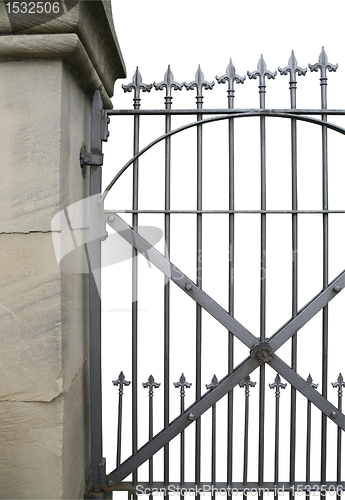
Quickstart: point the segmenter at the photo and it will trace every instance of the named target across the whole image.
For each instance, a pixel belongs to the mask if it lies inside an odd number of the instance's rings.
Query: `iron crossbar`
[[[304,115],[308,116],[317,115],[334,115],[345,116],[345,109],[289,109],[291,108],[285,109],[258,109],[254,108],[246,109],[238,109],[240,108],[230,109],[226,108],[222,109],[211,109],[203,108],[202,110],[192,109],[131,109],[119,109],[105,110],[106,116],[137,115],[164,115],[162,116],[171,115],[218,115],[251,114],[255,115],[264,113],[272,116],[284,114],[291,115]]]
[[[105,214],[118,213],[131,213],[154,214],[222,214],[226,215],[231,214],[318,214],[316,215],[325,214],[345,214],[345,210],[206,210],[208,209],[200,210],[164,210],[142,209],[138,210],[126,209],[116,209],[114,210],[105,210]]]

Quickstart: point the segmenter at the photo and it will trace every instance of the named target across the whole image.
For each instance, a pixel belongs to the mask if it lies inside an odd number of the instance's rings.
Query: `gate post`
[[[51,224],[53,217],[70,205],[89,196],[90,182],[88,168],[80,168],[80,148],[90,151],[91,104],[94,91],[99,89],[105,109],[111,107],[114,80],[125,77],[125,69],[112,21],[110,0],[86,1],[60,0],[55,3],[62,12],[30,15],[23,13],[9,15],[4,2],[0,2],[0,132],[1,154],[0,243],[0,498],[74,499],[83,497],[84,491],[91,486],[90,465],[89,356],[88,273],[65,272],[58,265],[54,251]],[[86,223],[73,231],[75,236],[86,227]]]

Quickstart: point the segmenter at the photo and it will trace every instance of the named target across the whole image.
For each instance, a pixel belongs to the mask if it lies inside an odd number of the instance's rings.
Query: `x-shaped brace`
[[[274,353],[280,347],[312,318],[345,287],[345,270],[324,290],[312,299],[294,318],[289,321],[268,340],[260,343],[256,337],[208,295],[202,290],[136,232],[121,218],[113,212],[109,222],[109,212],[107,212],[109,225],[177,285],[182,289],[250,349],[250,356],[235,368],[233,372],[222,379],[217,387],[207,393],[197,402],[192,405],[180,416],[170,423],[168,428],[163,430],[114,471],[106,477],[115,485],[123,480],[129,473],[137,468],[219,400],[262,363],[266,362],[343,430],[345,430],[345,415],[306,382]]]

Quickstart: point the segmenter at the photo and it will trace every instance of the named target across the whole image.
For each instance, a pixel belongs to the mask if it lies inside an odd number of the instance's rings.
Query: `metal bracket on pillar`
[[[103,154],[95,154],[81,150],[80,155],[80,163],[81,167],[90,166],[102,166],[103,164]]]
[[[107,110],[104,110],[101,96],[99,91],[96,91],[92,102],[91,123],[91,151],[85,151],[83,147],[80,152],[80,163],[81,167],[90,166],[94,166],[95,167],[103,165],[102,142],[107,142],[110,133],[108,127],[110,120],[109,116],[107,114]]]

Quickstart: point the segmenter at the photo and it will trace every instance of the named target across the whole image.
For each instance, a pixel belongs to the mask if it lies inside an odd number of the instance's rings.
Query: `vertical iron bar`
[[[249,440],[248,442],[249,432],[249,405],[250,387],[255,387],[256,383],[251,381],[248,375],[243,381],[239,383],[239,387],[245,388],[245,413],[244,434],[244,438],[243,473],[243,486],[246,486],[248,481],[248,448]],[[247,494],[243,491],[243,498],[247,498]]]
[[[341,477],[342,455],[342,431],[340,427],[338,427],[337,432],[337,500],[340,500],[342,496],[341,485]],[[338,410],[342,413],[342,407],[343,387],[345,387],[345,383],[341,372],[338,377],[337,382],[332,383],[333,388],[338,388]]]
[[[216,403],[212,407],[212,429],[211,448],[212,446],[211,455],[211,475],[212,493],[211,498],[214,500],[215,498],[215,493],[212,489],[215,487],[216,477]],[[206,384],[206,388],[209,390],[212,390],[219,385],[218,378],[214,375],[210,384]]]
[[[202,328],[202,308],[198,303],[196,306],[196,401],[199,401],[201,397],[201,372]],[[197,127],[197,210],[202,210],[202,127],[201,125]],[[199,288],[202,288],[202,215],[197,213],[197,242],[196,265],[196,283]],[[201,452],[201,419],[199,418],[196,422],[196,484],[200,484]],[[197,109],[201,109],[203,100],[202,95],[197,95]],[[202,115],[198,114],[197,119],[198,121],[202,120]]]
[[[261,213],[261,254],[260,259],[261,263],[260,276],[260,341],[264,341],[266,337],[266,214]],[[258,469],[258,477],[259,487],[262,486],[264,478],[264,451],[265,401],[265,363],[260,366],[259,413],[259,446]],[[266,210],[266,121],[264,116],[260,116],[260,148],[261,170],[261,210]],[[260,110],[265,108],[265,79],[266,75],[270,79],[274,78],[276,74],[267,70],[267,67],[262,55],[257,66],[257,70],[251,73],[247,72],[250,79],[259,77]],[[260,491],[259,498],[262,500],[263,495]]]
[[[102,183],[102,167],[90,165],[90,234],[89,238],[92,243],[89,247],[90,270],[89,277],[89,311],[90,333],[90,373],[91,413],[91,476],[93,491],[100,492],[103,485],[100,482],[98,470],[102,461],[102,398],[101,375],[101,299],[100,295],[101,285],[101,240],[103,220],[100,208],[94,201],[97,195],[101,193]],[[103,105],[100,92],[96,91],[93,98],[91,114],[91,153],[102,154],[102,115]]]
[[[292,318],[296,317],[298,309],[298,216],[295,212],[292,216]],[[291,386],[290,428],[290,484],[292,488],[295,482],[296,454],[296,389]],[[297,171],[297,121],[291,118],[291,156],[292,200],[292,210],[298,210]],[[290,80],[289,84],[290,94],[290,105],[291,109],[296,109],[297,75],[306,75],[307,68],[303,69],[298,66],[294,51],[292,51],[288,64],[285,68],[279,70],[282,75],[286,75],[290,72]],[[291,369],[297,371],[297,334],[292,338],[291,345]],[[290,493],[290,498],[294,498],[294,488]]]
[[[167,279],[164,288],[164,428],[166,429],[169,425],[169,408],[170,386],[170,281]],[[167,137],[165,144],[165,210],[170,210],[171,186],[171,138]],[[165,247],[165,257],[170,260],[170,214],[165,212],[164,221]],[[164,483],[166,486],[169,482],[169,443],[164,448]],[[166,115],[165,120],[165,129],[166,133],[171,132],[171,115]],[[172,98],[167,96],[165,105],[167,109],[171,109]]]
[[[297,317],[298,307],[298,216],[295,212],[292,216],[292,318]],[[290,485],[293,486],[295,482],[296,454],[296,389],[291,385],[290,431]],[[291,157],[292,201],[292,210],[298,210],[297,155],[297,123],[296,119],[291,119]],[[294,51],[292,51],[287,67],[278,69],[282,75],[286,75],[290,72],[290,80],[289,84],[290,94],[290,105],[291,109],[296,109],[297,75],[306,75],[307,68],[303,69],[298,66]],[[291,369],[297,371],[297,334],[291,339]],[[294,496],[293,489],[289,497]]]
[[[229,314],[234,318],[234,246],[235,224],[235,213],[229,214],[229,287],[228,306]],[[233,402],[233,389],[228,394],[228,406],[227,410],[228,416],[228,421],[227,464],[227,485],[231,488],[233,477],[233,417],[234,413]],[[230,119],[228,124],[229,146],[229,210],[235,210],[234,197],[234,120]],[[228,335],[228,373],[232,374],[234,366],[234,336],[229,330]],[[228,89],[228,105],[229,109],[234,109],[234,90]]]
[[[183,486],[185,479],[185,446],[184,429],[180,435],[180,485]],[[185,394],[185,388],[190,388],[192,384],[187,382],[185,377],[182,372],[179,382],[174,383],[175,388],[180,387],[180,414],[183,415],[185,408],[184,402]],[[185,496],[181,493],[181,499]]]
[[[336,71],[338,65],[333,65],[328,63],[328,59],[323,46],[317,63],[313,65],[309,65],[311,71],[320,71],[321,99],[321,109],[327,109],[327,80],[326,71]],[[322,394],[327,400],[328,382],[328,304],[323,308],[322,325]],[[328,155],[327,132],[327,127],[323,126],[322,129],[322,202],[323,210],[328,211]],[[329,236],[328,225],[328,212],[323,213],[323,290],[328,286],[328,261],[329,257],[328,252],[328,240]],[[326,478],[327,454],[327,416],[322,413],[321,448],[321,484],[325,484]],[[323,114],[320,119],[325,122],[327,121],[327,115]]]
[[[164,288],[164,428],[166,429],[169,425],[169,406],[170,390],[170,281],[166,280]],[[166,89],[165,102],[165,109],[170,110],[172,106],[172,102],[171,89],[182,90],[184,84],[179,84],[175,81],[169,65],[167,71],[164,76],[164,80],[160,84],[154,83],[155,89],[160,90]],[[165,210],[170,211],[171,189],[171,137],[165,138]],[[170,224],[170,213],[165,213],[164,218],[164,225],[165,243],[164,256],[170,260],[170,237],[171,233]],[[169,443],[164,448],[164,485],[169,484]],[[168,133],[171,131],[171,115],[166,114],[165,119],[165,132]]]
[[[119,467],[121,463],[121,452],[122,430],[122,409],[123,387],[127,386],[131,383],[125,380],[125,377],[122,371],[121,371],[117,380],[112,382],[114,386],[119,386],[119,393],[118,416],[118,421],[117,444],[117,467]]]
[[[229,214],[229,260],[228,279],[229,283],[228,300],[228,308],[230,316],[234,316],[234,244],[235,222],[235,213]],[[227,416],[228,420],[227,431],[227,484],[231,489],[233,473],[233,389],[228,393],[228,399]],[[229,210],[234,210],[235,206],[234,201],[235,182],[234,167],[234,121],[231,117],[228,121],[229,160]],[[219,84],[228,81],[228,109],[234,109],[234,99],[235,95],[234,82],[243,83],[246,77],[240,77],[237,75],[231,59],[226,70],[226,74],[222,77],[216,77]],[[228,373],[232,374],[234,366],[234,335],[228,330]]]
[[[298,309],[298,216],[296,213],[292,215],[292,318],[296,317]],[[295,387],[291,386],[291,403],[290,426],[290,484],[294,486],[295,480],[296,458],[296,396],[297,396]],[[292,210],[298,210],[297,185],[297,131],[296,126],[297,124],[295,119],[291,119],[291,140],[292,184]],[[297,335],[294,335],[291,341],[291,369],[297,371]],[[290,81],[290,89],[291,109],[296,109],[296,82]]]
[[[279,436],[280,402],[280,391],[282,388],[285,389],[287,385],[282,383],[279,374],[277,374],[274,383],[268,385],[271,389],[275,389],[276,404],[275,411],[275,448],[274,471],[274,480],[275,486],[274,499],[277,500],[278,496],[277,490],[279,478]]]
[[[138,446],[138,371],[138,288],[138,251],[133,247],[132,250],[132,453],[134,456],[137,452]],[[140,90],[147,91],[151,91],[152,85],[143,84],[141,75],[137,66],[133,79],[133,82],[128,85],[122,85],[125,92],[134,90],[133,106],[135,110],[140,110]],[[138,158],[133,163],[133,200],[132,202],[133,210],[138,211],[138,203],[139,173],[138,169],[139,165]],[[140,119],[140,115],[134,115],[133,148],[134,157],[139,151],[139,139]],[[137,231],[138,225],[138,213],[133,213],[132,218],[133,231]],[[137,484],[137,470],[134,470],[132,476],[133,485]]]
[[[310,485],[310,470],[311,464],[310,466],[311,448],[311,402],[308,398],[307,403],[307,427],[306,450],[306,485]],[[314,383],[310,374],[309,375],[306,382],[315,389],[318,387],[318,384]],[[310,499],[310,491],[306,490],[306,499]]]
[[[199,401],[201,397],[201,369],[202,337],[202,307],[196,303],[196,401]],[[202,141],[202,125],[197,125],[197,210],[202,210]],[[196,283],[199,288],[202,288],[202,214],[198,212],[197,217],[197,237],[196,260]],[[202,87],[208,89],[212,89],[214,82],[211,84],[204,80],[204,76],[199,65],[195,77],[195,81],[185,85],[188,91],[196,87],[197,92],[196,94],[197,110],[202,109],[203,105]],[[195,462],[195,481],[196,485],[200,485],[201,453],[201,418],[197,418],[196,423]],[[198,113],[197,120],[202,121],[202,115]],[[199,496],[197,493],[196,497],[198,500]]]
[[[149,441],[151,441],[153,437],[153,402],[154,388],[159,388],[160,384],[155,382],[154,377],[150,375],[147,382],[142,384],[143,388],[149,388],[148,396],[149,394]],[[149,459],[149,485],[151,486],[153,483],[153,455]],[[150,494],[148,499],[152,500],[154,495]]]
[[[327,400],[328,386],[328,304],[323,308],[322,321],[322,394]],[[328,151],[327,128],[323,126],[322,129],[322,206],[323,210],[328,210]],[[329,279],[328,264],[328,243],[329,239],[328,220],[328,213],[323,213],[323,289],[327,288]],[[322,413],[322,431],[321,462],[321,485],[326,481],[327,449],[327,416]],[[321,79],[321,105],[322,109],[327,109],[327,78]],[[327,122],[327,115],[322,115],[321,120]]]
[[[133,247],[132,250],[132,384],[133,382],[132,391],[132,455],[136,454],[138,447],[138,411],[137,407],[138,403],[138,372],[137,368],[138,364],[138,338],[138,275],[138,251]],[[133,210],[138,210],[138,159],[133,164]],[[139,133],[140,119],[139,115],[134,115],[134,133],[133,156],[139,151]],[[137,231],[138,225],[138,214],[133,212],[132,219],[132,226],[134,231]],[[134,470],[132,477],[133,483],[137,484],[137,470]],[[134,105],[134,109],[140,109],[140,102],[138,98]]]

